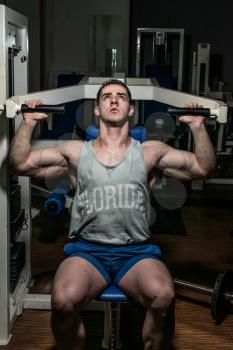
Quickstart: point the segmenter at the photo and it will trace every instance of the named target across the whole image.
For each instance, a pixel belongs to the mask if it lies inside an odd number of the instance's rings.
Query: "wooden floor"
[[[229,350],[233,350],[233,336],[232,332],[233,326],[233,320],[232,316],[228,317],[221,326],[216,326],[212,321],[208,308],[179,300],[177,300],[176,307],[176,329],[174,338],[170,350],[205,350],[209,349],[218,350],[222,349]],[[50,311],[41,311],[25,310],[22,315],[18,319],[13,330],[13,334],[9,345],[5,346],[0,346],[1,349],[14,350],[55,350],[52,336],[49,325],[50,319]],[[87,330],[87,350],[100,350],[101,340],[103,329],[103,320],[102,313],[98,312],[86,312],[85,319]],[[139,350],[143,349],[141,343],[139,325],[134,325],[134,319],[131,318],[129,325],[122,330],[122,341],[124,345],[123,350]],[[135,316],[136,311],[132,310]],[[122,316],[125,314],[123,309]],[[123,320],[122,324],[127,322]],[[130,318],[128,313],[127,318]]]
[[[156,234],[152,236],[152,241],[160,246],[164,255],[164,260],[175,277],[209,286],[213,286],[218,273],[226,269],[233,269],[233,217],[232,213],[233,201],[233,190],[229,187],[219,187],[210,186],[202,193],[190,193],[186,204],[181,211],[187,235]],[[225,321],[219,326],[215,325],[210,315],[210,297],[177,289],[176,312],[176,329],[172,345],[170,350],[205,350],[209,349],[216,350],[220,349],[233,350],[233,314],[229,315]],[[37,292],[51,292],[51,278],[60,261],[63,259],[62,248],[66,238],[63,231],[67,229],[63,219],[63,226],[57,221],[53,223],[58,233],[58,237],[50,237],[45,235],[45,229],[48,225],[47,218],[39,218],[34,224],[32,252],[32,263],[33,273],[36,277],[33,289]],[[50,328],[50,311],[24,310],[23,314],[17,319],[13,328],[11,342],[6,346],[0,346],[0,350],[55,350],[53,339]],[[122,336],[123,350],[142,350],[140,332],[144,312],[139,306],[127,304],[122,306],[121,332]],[[83,315],[87,332],[87,350],[95,350],[100,349],[101,340],[103,332],[103,312],[84,311]],[[40,220],[44,222],[44,226],[40,226]]]

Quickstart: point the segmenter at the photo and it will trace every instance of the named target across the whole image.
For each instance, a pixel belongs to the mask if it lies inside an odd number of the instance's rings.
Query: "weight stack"
[[[16,182],[11,182],[10,185],[10,214],[11,220],[13,220],[17,217],[19,212],[21,208],[21,186]]]
[[[25,210],[21,208],[21,186],[17,183],[13,182],[11,183],[10,184],[10,240],[13,245],[16,240],[17,236],[21,229],[24,221],[25,215]]]
[[[19,232],[20,232],[24,221],[25,215],[25,211],[24,209],[20,209],[18,213],[17,217],[14,218],[14,220],[10,220],[10,240],[14,245],[17,236]]]
[[[23,242],[16,242],[11,246],[10,251],[10,292],[13,293],[18,282],[20,274],[25,264],[25,243]]]

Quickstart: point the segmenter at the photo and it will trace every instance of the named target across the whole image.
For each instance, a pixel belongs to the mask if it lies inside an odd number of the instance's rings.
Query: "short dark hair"
[[[102,91],[104,87],[110,85],[114,85],[114,84],[123,86],[126,89],[129,101],[129,103],[132,103],[132,98],[131,93],[128,87],[123,81],[116,79],[112,78],[112,79],[107,80],[104,82],[102,84],[97,93],[97,104],[99,105],[100,100],[100,96]]]

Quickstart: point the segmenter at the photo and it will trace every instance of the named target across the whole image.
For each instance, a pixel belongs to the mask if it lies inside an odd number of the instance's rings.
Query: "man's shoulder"
[[[58,143],[57,148],[62,155],[69,159],[73,158],[77,159],[79,157],[80,151],[84,143],[84,141],[80,140],[70,140],[64,141]]]
[[[58,148],[62,150],[70,150],[77,149],[75,150],[81,149],[81,148],[85,141],[79,140],[59,140],[58,144],[57,145]]]
[[[154,140],[149,140],[147,141],[146,141],[142,143],[141,142],[141,146],[143,150],[143,151],[152,150],[150,149],[156,150],[156,149],[158,150],[162,148],[167,146],[166,144],[160,141]]]
[[[149,164],[153,164],[155,165],[158,161],[160,159],[169,151],[170,148],[171,147],[166,144],[160,141],[154,140],[148,140],[150,141],[145,141],[145,142],[141,144],[142,149],[144,157],[145,162]]]

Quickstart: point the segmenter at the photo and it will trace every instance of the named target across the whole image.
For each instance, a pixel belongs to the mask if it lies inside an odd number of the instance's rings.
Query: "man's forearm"
[[[204,124],[202,123],[198,123],[196,124],[190,125],[190,127],[192,134],[194,138],[195,148],[195,156],[199,166],[204,172],[207,175],[212,172],[215,168],[216,164],[216,158],[214,148],[210,139],[208,133]]]
[[[12,169],[19,170],[21,165],[25,162],[30,154],[31,150],[31,138],[34,130],[34,126],[36,126],[31,123],[27,123],[29,122],[22,121],[22,122],[19,128],[13,138],[10,145],[9,156],[9,168]]]

